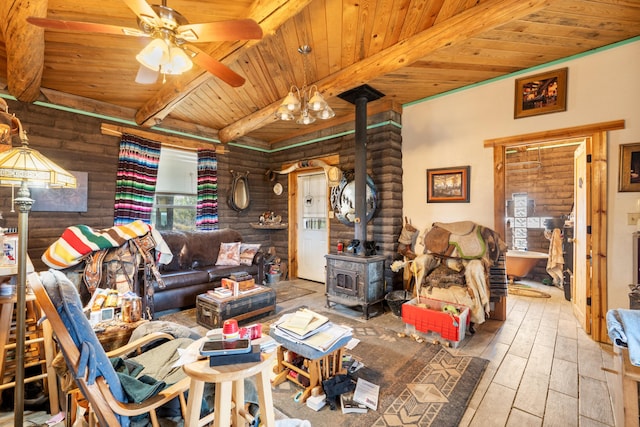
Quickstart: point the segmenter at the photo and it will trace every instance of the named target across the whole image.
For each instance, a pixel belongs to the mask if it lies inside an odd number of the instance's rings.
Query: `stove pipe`
[[[366,200],[367,174],[367,152],[366,148],[367,138],[367,106],[368,102],[377,100],[385,95],[366,84],[337,95],[341,98],[355,105],[356,109],[355,114],[355,151],[354,155],[355,195],[355,200],[354,239],[359,240],[360,244],[357,249],[357,255],[365,255],[364,247],[367,236],[366,228],[367,224]]]

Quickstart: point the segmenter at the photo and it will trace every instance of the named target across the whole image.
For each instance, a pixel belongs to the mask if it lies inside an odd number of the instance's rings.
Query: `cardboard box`
[[[402,305],[402,317],[404,322],[414,326],[416,330],[426,333],[431,332],[438,333],[441,337],[454,343],[458,343],[464,339],[467,327],[470,321],[468,307],[448,302],[428,298],[424,297],[420,297],[420,302],[417,297],[409,301]],[[442,307],[446,305],[451,305],[455,307],[460,311],[458,316],[442,311]]]
[[[225,288],[230,289],[236,296],[238,291],[242,292],[251,289],[255,287],[255,279],[252,278],[248,280],[238,282],[228,278],[221,278],[221,286]]]
[[[306,403],[307,406],[315,411],[318,411],[323,408],[326,404],[326,397],[325,393],[317,396],[311,396],[307,398]]]

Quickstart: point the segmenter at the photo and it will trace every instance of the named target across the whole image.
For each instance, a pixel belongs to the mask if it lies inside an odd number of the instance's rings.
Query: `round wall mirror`
[[[240,212],[247,209],[250,204],[250,195],[248,177],[249,172],[242,173],[238,172],[230,171],[233,176],[229,200],[230,207],[236,211]]]
[[[331,205],[336,218],[345,225],[353,226],[355,217],[355,189],[354,170],[344,172],[344,173],[339,185],[331,189]],[[367,174],[366,183],[366,222],[370,221],[374,214],[377,206],[377,191],[374,183],[371,177]]]

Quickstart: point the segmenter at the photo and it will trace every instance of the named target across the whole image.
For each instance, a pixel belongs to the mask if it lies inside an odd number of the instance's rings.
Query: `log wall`
[[[67,170],[88,172],[88,212],[31,212],[29,218],[29,254],[37,271],[48,267],[39,259],[47,247],[57,239],[68,226],[84,224],[96,229],[112,227],[119,137],[101,135],[100,126],[106,120],[14,101],[8,101],[9,111],[18,117],[27,131],[31,146]],[[277,179],[285,189],[279,197],[272,192],[273,184],[264,173],[270,169],[279,169],[281,165],[332,154],[340,154],[340,166],[344,171],[354,167],[354,134],[343,136],[286,150],[268,153],[245,149],[231,144],[227,146],[227,154],[218,155],[219,228],[230,227],[241,232],[246,242],[259,243],[265,248],[274,247],[278,255],[286,261],[288,250],[288,230],[258,230],[251,227],[250,222],[257,222],[263,212],[272,211],[282,216],[284,222],[289,222],[287,200],[288,191],[286,175],[279,175]],[[396,242],[402,227],[402,180],[400,127],[388,123],[369,130],[367,167],[378,189],[378,209],[368,227],[368,239],[378,242],[381,252],[391,261],[396,249]],[[240,213],[232,210],[227,203],[232,177],[230,170],[249,172],[250,208]],[[0,211],[4,219],[4,227],[17,227],[17,213],[11,213],[11,188],[0,187]],[[331,226],[331,247],[334,248],[338,240],[348,241],[353,238],[353,228],[343,225],[333,218]],[[389,111],[369,120],[378,123],[392,119],[396,123],[401,122],[399,113]]]

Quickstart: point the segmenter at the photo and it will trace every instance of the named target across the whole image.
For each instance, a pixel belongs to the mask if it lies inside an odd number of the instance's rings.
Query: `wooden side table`
[[[272,381],[272,385],[276,386],[287,380],[292,382],[303,388],[303,393],[299,400],[303,404],[311,394],[312,389],[321,385],[322,381],[338,374],[342,374],[346,373],[346,369],[342,365],[342,359],[345,345],[351,340],[352,336],[350,335],[340,338],[327,352],[322,352],[279,335],[270,330],[270,334],[279,344],[277,352],[277,363],[274,369],[275,377]],[[304,358],[303,365],[306,370],[300,368],[286,361],[285,354],[287,350],[291,351]],[[304,384],[297,378],[293,378],[290,374],[291,371],[297,373],[297,377],[301,376],[308,379],[309,385]]]
[[[615,418],[616,425],[623,425],[627,427],[638,426],[639,422],[640,413],[638,397],[638,386],[640,382],[640,368],[631,364],[628,349],[613,345],[614,355],[614,369],[617,374],[615,378],[614,397],[613,395]]]
[[[275,427],[275,414],[273,408],[273,401],[269,379],[274,360],[274,353],[263,354],[263,360],[259,362],[225,365],[213,367],[209,366],[209,358],[182,366],[184,371],[191,379],[188,398],[187,415],[185,422],[185,427],[193,427],[205,425],[213,421],[215,427],[230,426],[233,418],[233,427],[245,426],[246,420],[243,416],[244,394],[244,378],[255,377],[259,401],[261,424],[267,427]],[[200,413],[205,383],[215,383],[215,412],[200,419]]]

